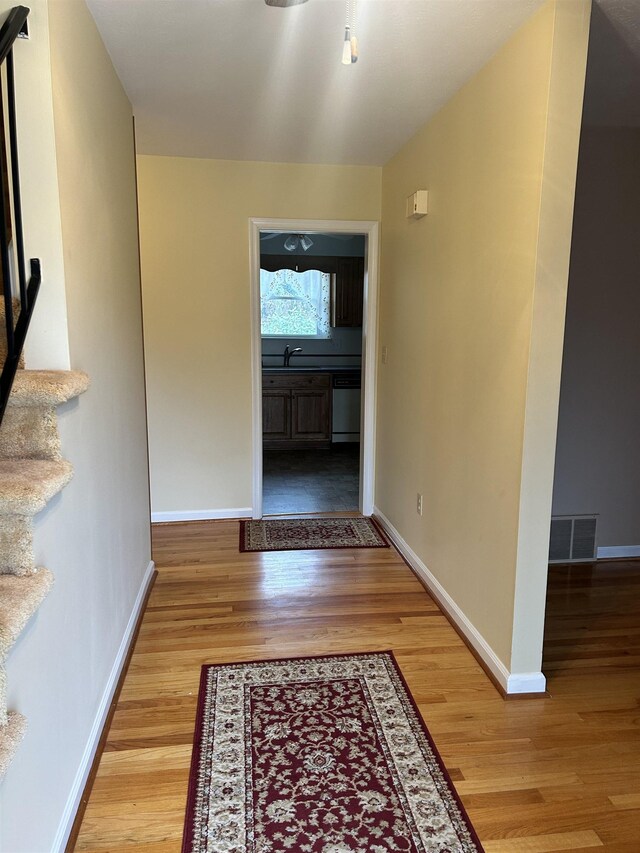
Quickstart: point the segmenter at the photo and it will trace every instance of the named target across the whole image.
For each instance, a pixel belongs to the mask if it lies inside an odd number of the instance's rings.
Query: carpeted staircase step
[[[89,378],[87,374],[81,371],[56,371],[28,370],[20,370],[16,375],[7,407],[30,407],[34,406],[49,407],[54,407],[70,400],[87,390],[89,383]]]
[[[73,473],[72,465],[65,460],[35,459],[2,459],[0,463],[0,514],[32,516],[42,510],[50,499],[55,495],[71,480]]]
[[[81,371],[44,371],[18,370],[0,429],[0,459],[61,459],[61,454],[55,407],[72,399],[85,391],[89,384],[89,377]]]
[[[6,771],[26,730],[26,718],[15,711],[7,712],[6,658],[11,648],[43,600],[53,581],[53,575],[46,568],[35,568],[32,537],[33,518],[72,479],[73,471],[71,464],[61,458],[56,407],[80,395],[88,388],[89,379],[85,373],[78,371],[25,371],[22,355],[0,428],[0,782]],[[4,302],[0,298],[0,360],[4,362],[7,350]],[[18,318],[19,304],[14,300],[14,324]]]
[[[33,516],[10,514],[0,515],[0,574],[20,575],[31,574],[36,570],[33,548]]]
[[[0,726],[5,725],[7,720],[6,701],[6,676],[4,668],[4,662],[9,651],[24,628],[41,603],[53,583],[53,575],[49,570],[42,568],[27,576],[0,575]]]
[[[4,660],[9,650],[53,584],[53,575],[51,571],[45,568],[40,568],[29,576],[19,577],[8,575],[0,575],[0,661]]]
[[[21,714],[14,712],[9,712],[6,724],[0,727],[0,779],[1,781],[23,737],[26,730],[26,718]]]

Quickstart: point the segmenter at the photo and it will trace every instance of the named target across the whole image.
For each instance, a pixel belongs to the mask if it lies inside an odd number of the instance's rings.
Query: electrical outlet
[[[423,514],[423,495],[419,493],[417,495],[417,502],[416,509],[417,507],[417,512],[421,517]]]
[[[388,347],[386,346],[382,346],[381,356],[382,364],[386,364],[388,360]]]

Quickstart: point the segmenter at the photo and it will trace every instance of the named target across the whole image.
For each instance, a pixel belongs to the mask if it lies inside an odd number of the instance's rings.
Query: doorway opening
[[[634,668],[627,639],[640,625],[637,591],[640,578],[640,468],[636,441],[640,424],[640,339],[637,332],[640,313],[640,293],[638,286],[640,213],[636,202],[640,187],[640,38],[630,30],[615,5],[592,5],[582,127],[578,161],[556,447],[543,668],[550,679],[574,670],[576,660],[589,654],[589,679],[604,686],[608,669],[620,691],[625,673],[631,680]]]
[[[369,516],[373,509],[373,461],[374,435],[377,223],[251,220],[251,261],[253,337],[253,469],[254,473],[253,516],[357,511]]]

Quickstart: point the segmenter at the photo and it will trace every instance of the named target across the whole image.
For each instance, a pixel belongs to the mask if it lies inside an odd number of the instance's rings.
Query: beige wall
[[[37,519],[35,534],[36,560],[53,570],[57,582],[8,660],[9,705],[27,715],[29,728],[2,786],[3,812],[0,849],[12,853],[47,853],[59,850],[73,814],[85,749],[91,746],[92,731],[137,594],[150,561],[148,489],[134,171],[131,110],[83,0],[55,0],[49,4],[51,64],[60,203],[39,207],[43,223],[61,216],[70,366],[88,371],[93,383],[85,396],[59,409],[63,454],[72,461],[76,472],[72,482]],[[46,4],[36,0],[29,45],[45,38]],[[42,134],[43,156],[49,156],[50,140]]]
[[[388,346],[388,361],[379,374],[376,504],[459,607],[468,626],[490,647],[506,671],[511,671],[519,536],[523,520],[520,516],[528,390],[545,390],[557,399],[564,290],[561,271],[566,264],[571,217],[571,176],[575,171],[581,97],[579,78],[584,76],[588,3],[567,1],[545,5],[492,59],[383,169],[380,345]],[[557,298],[547,312],[552,321],[552,363],[531,364],[534,334],[545,336],[534,316],[534,302],[543,284],[540,267],[543,249]],[[557,153],[544,155],[550,139],[552,95],[569,68],[577,81],[565,94],[571,105],[563,131],[552,138]],[[418,188],[429,189],[430,212],[426,218],[414,222],[405,218],[405,197]],[[553,460],[554,425],[545,414],[537,447],[540,465]],[[552,163],[566,170],[557,183],[556,209],[542,208]],[[540,500],[550,502],[550,481],[531,485],[536,524]],[[545,229],[554,226],[559,230],[559,242],[548,249],[540,245]],[[539,638],[535,636],[537,666],[518,660],[518,672],[540,669]],[[416,493],[424,493],[424,516],[416,514]]]
[[[640,128],[584,128],[581,139],[570,272],[554,491],[554,514],[599,513],[598,545],[602,548],[640,547],[640,464],[638,440],[640,421],[640,338],[638,331],[640,312],[640,288],[638,284],[640,261]]]
[[[259,163],[142,156],[138,160],[142,268],[153,512],[165,513],[240,510],[251,507],[251,331],[249,265],[249,218],[376,220],[380,217],[380,168]]]
[[[46,0],[30,3],[29,27],[33,34],[28,41],[19,40],[13,48],[16,73],[16,107],[18,128],[25,251],[26,258],[38,257],[41,262],[43,279],[38,298],[38,311],[34,313],[25,346],[25,357],[32,368],[68,369],[70,365],[59,198],[51,83],[48,14]],[[1,15],[17,4],[8,0],[0,0]]]

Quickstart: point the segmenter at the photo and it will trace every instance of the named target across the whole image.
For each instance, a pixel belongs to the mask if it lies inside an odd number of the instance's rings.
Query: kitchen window
[[[331,274],[315,270],[300,272],[287,269],[272,271],[260,269],[261,318],[261,337],[282,338],[306,338],[327,339],[331,337],[330,313],[331,287]]]

